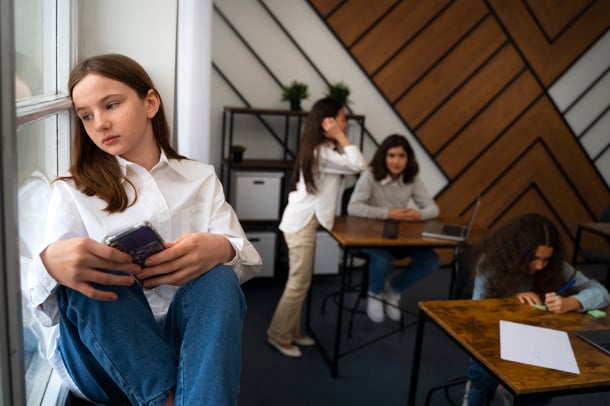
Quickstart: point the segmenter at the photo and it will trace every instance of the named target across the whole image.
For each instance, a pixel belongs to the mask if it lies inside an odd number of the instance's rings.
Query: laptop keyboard
[[[443,234],[455,236],[462,236],[463,234],[464,229],[462,226],[454,225],[444,225],[442,231]]]

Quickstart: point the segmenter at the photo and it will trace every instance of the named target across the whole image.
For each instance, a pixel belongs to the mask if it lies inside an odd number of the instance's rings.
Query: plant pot
[[[232,161],[236,163],[242,162],[243,158],[243,151],[232,151],[231,153],[232,157]]]
[[[295,111],[299,111],[302,110],[301,104],[301,100],[299,99],[292,99],[294,100],[290,100],[290,109]]]

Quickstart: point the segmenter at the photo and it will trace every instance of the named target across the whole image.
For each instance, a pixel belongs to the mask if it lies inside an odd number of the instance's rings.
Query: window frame
[[[15,87],[15,67],[16,59],[15,26],[15,0],[0,0],[0,90],[0,152],[2,160],[0,166],[0,328],[9,333],[0,335],[0,404],[23,405],[55,405],[68,395],[55,374],[43,374],[46,381],[38,383],[35,399],[28,398],[25,376],[23,327],[19,248],[18,237],[19,233],[18,216],[18,159],[17,148],[19,131],[22,127],[56,115],[55,139],[57,147],[53,150],[44,149],[57,160],[58,172],[70,161],[70,135],[72,131],[71,109],[72,103],[66,89],[69,70],[76,60],[78,2],[74,0],[64,0],[44,1],[45,12],[55,16],[55,21],[42,21],[56,33],[54,40],[44,37],[43,52],[54,52],[55,67],[48,74],[55,77],[55,89],[53,96],[35,96],[16,102]]]

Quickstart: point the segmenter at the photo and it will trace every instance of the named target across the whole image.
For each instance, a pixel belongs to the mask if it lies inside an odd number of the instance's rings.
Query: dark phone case
[[[165,245],[163,240],[148,221],[136,225],[114,235],[107,236],[105,239],[106,244],[127,253],[131,255],[134,263],[144,267],[144,262],[148,256],[152,255],[165,249]]]

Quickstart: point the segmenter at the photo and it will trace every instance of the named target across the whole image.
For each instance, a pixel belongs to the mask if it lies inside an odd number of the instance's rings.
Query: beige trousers
[[[277,342],[284,344],[291,343],[293,338],[301,336],[300,327],[303,304],[311,284],[315,251],[316,233],[319,223],[315,214],[308,224],[302,229],[294,233],[283,233],[289,250],[289,275],[282,295],[277,306],[267,333],[268,337]]]

